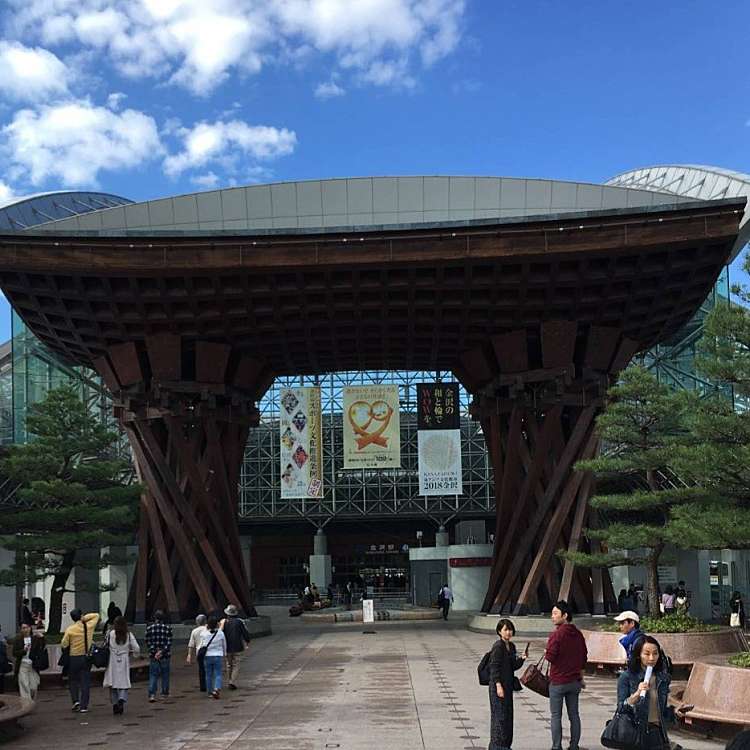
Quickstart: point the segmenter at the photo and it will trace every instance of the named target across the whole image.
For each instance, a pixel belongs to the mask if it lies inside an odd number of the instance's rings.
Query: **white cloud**
[[[316,98],[323,99],[333,98],[342,96],[345,94],[345,90],[334,81],[332,79],[331,81],[319,83],[315,89],[314,94]]]
[[[124,93],[120,92],[116,92],[108,95],[107,100],[107,106],[111,109],[116,111],[119,110],[121,104],[128,96]]]
[[[165,172],[171,176],[176,176],[189,169],[198,169],[214,163],[222,165],[227,170],[236,169],[240,161],[250,159],[256,161],[268,160],[293,153],[297,142],[296,133],[287,129],[261,125],[251,125],[239,120],[232,120],[227,122],[219,121],[212,123],[202,122],[191,128],[183,128],[178,131],[178,136],[182,139],[183,147],[179,153],[168,156],[164,161]]]
[[[29,48],[18,42],[0,41],[0,93],[14,99],[30,101],[66,94],[69,72],[64,63],[50,51],[39,47]]]
[[[96,185],[100,171],[133,168],[162,155],[163,149],[155,122],[150,116],[132,109],[116,112],[104,107],[96,106],[86,100],[77,100],[33,109],[29,108],[16,112],[11,122],[0,130],[2,152],[10,165],[9,175],[38,187],[48,181],[58,181],[67,186]]]
[[[0,179],[0,207],[7,206],[17,201],[21,196],[17,195],[11,186]]]
[[[210,189],[216,188],[219,183],[219,177],[212,171],[201,175],[194,176],[190,178],[191,183],[199,187]]]
[[[15,33],[52,45],[76,43],[105,55],[123,74],[137,78],[154,77],[175,83],[203,96],[235,72],[255,74],[267,63],[306,58],[313,54],[333,59],[334,68],[352,73],[357,81],[381,85],[412,86],[418,66],[428,67],[452,52],[460,39],[465,0],[265,0],[55,0],[6,0],[11,7],[10,27]]]

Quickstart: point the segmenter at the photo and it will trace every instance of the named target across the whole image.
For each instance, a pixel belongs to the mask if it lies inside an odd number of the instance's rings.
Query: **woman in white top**
[[[128,691],[131,686],[130,675],[130,662],[131,656],[137,656],[140,652],[140,647],[134,636],[129,631],[127,622],[123,616],[118,616],[114,620],[112,629],[107,633],[107,644],[110,650],[110,655],[103,682],[103,687],[109,687],[114,716],[115,715],[123,714],[128,697]]]
[[[223,632],[219,629],[217,617],[211,614],[208,618],[205,632],[201,636],[201,641],[199,655],[205,649],[204,663],[207,695],[218,700],[222,684],[222,668],[224,659],[226,655],[226,640]]]

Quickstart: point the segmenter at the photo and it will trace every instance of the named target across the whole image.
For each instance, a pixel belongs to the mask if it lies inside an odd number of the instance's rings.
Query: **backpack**
[[[490,685],[490,665],[491,651],[488,651],[482,658],[477,669],[479,684],[482,685]]]

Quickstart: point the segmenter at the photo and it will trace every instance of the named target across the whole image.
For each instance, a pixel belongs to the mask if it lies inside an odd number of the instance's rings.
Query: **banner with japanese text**
[[[281,498],[288,499],[321,497],[323,493],[322,470],[322,425],[320,388],[315,387],[282,388],[279,395],[280,411],[280,450]]]
[[[347,386],[343,388],[343,435],[344,469],[369,468],[397,468],[401,466],[399,398],[398,385],[374,385],[372,386]]]
[[[459,399],[459,385],[455,383],[417,383],[418,435],[417,433],[419,496],[455,495],[462,494],[462,464]]]

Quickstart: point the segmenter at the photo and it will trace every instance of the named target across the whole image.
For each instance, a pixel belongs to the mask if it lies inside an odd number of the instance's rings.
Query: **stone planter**
[[[738,652],[739,648],[736,634],[729,627],[716,631],[708,632],[674,633],[658,633],[654,635],[676,666],[691,666],[701,658],[711,655]],[[621,634],[596,630],[582,630],[587,644],[589,665],[597,667],[624,665],[625,655],[619,641]]]

